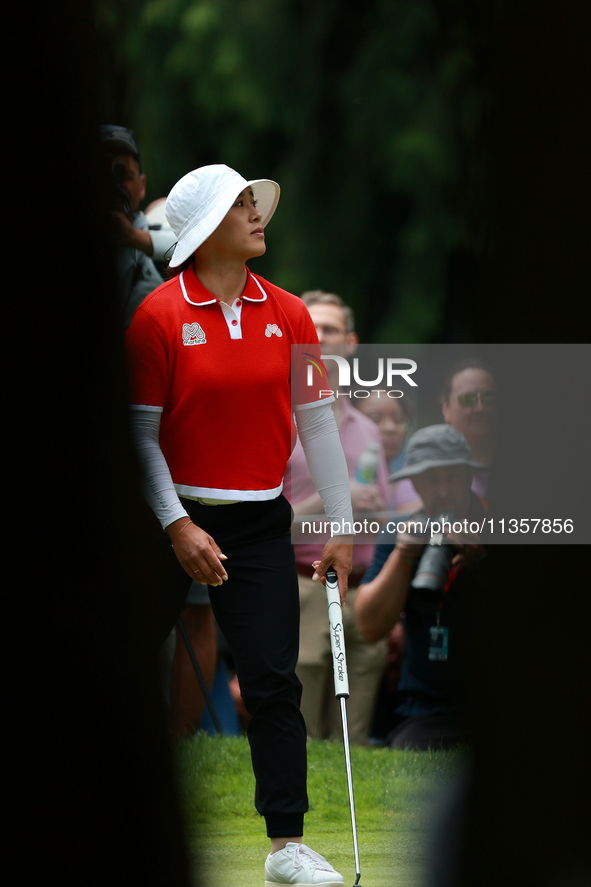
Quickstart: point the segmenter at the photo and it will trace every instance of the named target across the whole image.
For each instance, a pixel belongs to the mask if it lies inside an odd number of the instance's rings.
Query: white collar
[[[181,273],[179,278],[184,299],[190,304],[199,307],[210,304],[214,304],[220,300],[215,297],[198,302],[193,301],[189,298],[184,279],[184,269]],[[267,299],[267,295],[257,278],[248,271],[248,278],[253,280],[258,287],[262,295],[262,298],[255,298],[247,296],[243,294],[239,297],[252,302],[263,302]]]

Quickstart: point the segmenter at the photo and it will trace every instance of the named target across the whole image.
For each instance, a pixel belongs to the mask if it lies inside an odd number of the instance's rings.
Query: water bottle
[[[355,475],[355,479],[359,482],[364,483],[375,483],[380,463],[380,448],[378,443],[370,443],[360,456],[357,463]]]

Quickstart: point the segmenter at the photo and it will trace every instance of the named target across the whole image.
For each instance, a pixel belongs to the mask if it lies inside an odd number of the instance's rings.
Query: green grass
[[[428,857],[430,841],[429,821],[440,794],[461,761],[461,752],[417,752],[353,747],[351,751],[362,887],[419,887],[423,882],[424,865]],[[189,834],[195,856],[196,880],[200,887],[262,887],[264,879],[264,860],[269,850],[264,821],[253,808],[254,786],[248,743],[245,738],[215,738],[199,734],[179,744],[179,766],[184,795]],[[308,789],[310,809],[306,816],[304,841],[324,855],[344,876],[346,886],[356,880],[344,754],[342,744],[329,742],[310,742],[308,746]]]

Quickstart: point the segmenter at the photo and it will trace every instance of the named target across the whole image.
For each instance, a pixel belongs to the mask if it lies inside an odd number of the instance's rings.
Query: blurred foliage
[[[473,250],[475,236],[466,196],[482,186],[482,164],[478,144],[482,100],[473,80],[473,38],[459,2],[419,0],[280,0],[97,0],[96,15],[101,51],[105,122],[125,124],[135,130],[148,180],[148,201],[166,194],[175,181],[192,168],[212,162],[228,163],[247,178],[270,177],[281,183],[282,201],[269,229],[268,253],[252,269],[294,293],[319,288],[339,293],[354,309],[362,342],[428,342],[461,336],[461,322],[453,318],[454,271]]]

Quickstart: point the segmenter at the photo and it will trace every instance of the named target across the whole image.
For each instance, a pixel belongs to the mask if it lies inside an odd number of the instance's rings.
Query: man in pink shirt
[[[313,738],[340,738],[342,734],[340,708],[334,696],[333,672],[325,587],[312,579],[314,562],[318,561],[330,533],[323,534],[307,532],[301,535],[293,534],[300,595],[300,649],[297,674],[303,686],[301,706],[309,736]],[[373,536],[364,541],[358,536],[353,548],[353,565],[343,614],[351,695],[348,701],[348,735],[352,743],[364,744],[367,740],[373,714],[375,696],[386,661],[386,640],[367,643],[358,630],[354,612],[356,587],[373,558],[374,546]],[[356,520],[377,520],[386,508],[388,493],[386,464],[377,425],[352,406],[346,392],[341,391],[332,404],[350,476],[351,496]],[[350,354],[358,342],[352,312],[337,295],[312,290],[301,297],[310,312],[324,353]],[[291,456],[285,478],[284,491],[295,512],[294,530],[303,518],[315,515],[317,528],[323,507],[307,467],[303,450],[298,440]],[[369,445],[378,445],[379,463],[374,483],[365,483],[354,479],[358,461]],[[328,387],[336,392],[338,388],[336,361],[327,361]]]

